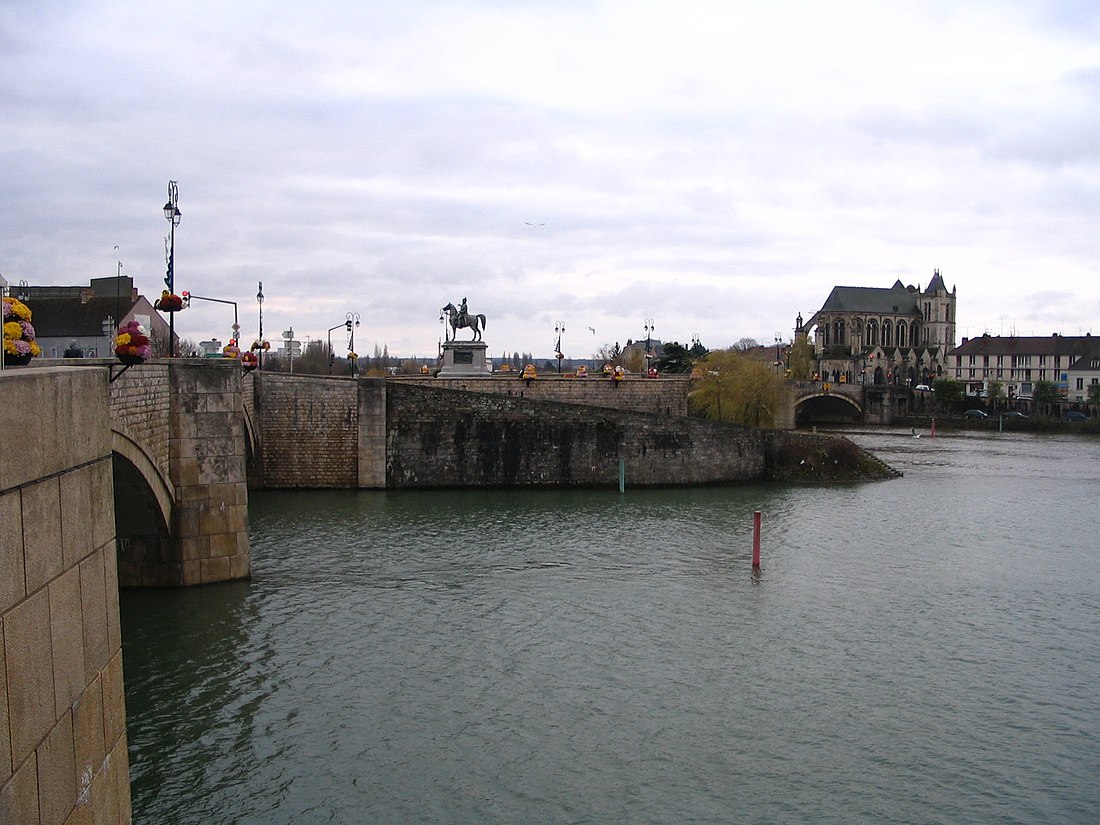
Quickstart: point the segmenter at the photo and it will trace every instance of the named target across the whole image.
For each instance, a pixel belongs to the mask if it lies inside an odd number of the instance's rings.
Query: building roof
[[[904,286],[899,279],[891,288],[835,286],[814,318],[832,313],[848,313],[855,312],[875,314],[910,314],[922,316],[918,303],[919,292],[914,288]]]
[[[32,313],[32,321],[38,338],[98,336],[104,334],[103,322],[110,316],[115,325],[131,311],[137,302],[126,295],[121,298],[93,298],[83,301],[78,297],[39,298],[33,296],[26,302]]]
[[[1057,334],[1041,337],[993,336],[986,334],[977,338],[965,339],[961,345],[952,350],[950,354],[958,356],[985,355],[1064,355],[1078,357],[1090,351],[1095,342],[1091,335],[1081,336],[1064,336]]]

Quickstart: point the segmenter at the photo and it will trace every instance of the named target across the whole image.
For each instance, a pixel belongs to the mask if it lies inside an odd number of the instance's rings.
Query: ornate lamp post
[[[355,312],[347,312],[345,324],[348,335],[348,346],[350,365],[350,374],[354,377],[356,371],[357,357],[351,357],[355,354],[354,343],[354,329],[360,325],[360,314]]]
[[[259,306],[259,330],[258,337],[261,342],[263,341],[263,319],[262,310],[264,299],[262,288],[262,280],[258,285],[257,301]],[[258,354],[258,367],[262,372],[263,362],[263,349],[261,348]]]
[[[557,336],[555,353],[558,362],[557,371],[559,375],[561,372],[561,364],[563,357],[561,345],[561,336],[566,331],[565,328],[564,322],[559,321],[555,323],[555,332]]]
[[[776,370],[776,374],[778,375],[782,365],[781,344],[781,337],[779,332],[775,332],[774,339],[776,350],[775,364]]]
[[[646,343],[645,354],[647,373],[653,356],[651,345],[651,335],[655,328],[653,318],[646,318],[645,321],[644,329],[646,333]]]
[[[177,182],[170,180],[168,184],[168,199],[163,208],[163,212],[170,225],[170,236],[166,239],[167,251],[167,265],[166,276],[164,280],[169,293],[174,295],[174,229],[180,224],[181,213],[178,207],[178,191]],[[175,357],[174,312],[169,312],[170,333],[169,346],[169,357]]]

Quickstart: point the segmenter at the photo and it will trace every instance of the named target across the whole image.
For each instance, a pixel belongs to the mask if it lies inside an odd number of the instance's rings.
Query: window
[[[893,333],[891,320],[884,320],[882,324],[882,345],[888,347],[893,345]]]
[[[1083,386],[1084,380],[1081,376],[1076,379],[1076,389],[1081,391],[1084,387]],[[1094,381],[1095,383],[1095,378]]]
[[[975,364],[976,358],[974,355],[970,355],[972,356],[969,356],[969,364],[972,368]]]

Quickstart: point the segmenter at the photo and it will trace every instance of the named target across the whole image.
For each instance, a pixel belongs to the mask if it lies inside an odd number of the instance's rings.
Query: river
[[[905,474],[891,481],[819,487],[771,485],[653,490],[254,493],[251,500],[252,581],[177,591],[126,591],[121,596],[134,823],[296,823],[1078,823],[1096,820],[1100,806],[1100,582],[1096,503],[1100,500],[1100,440],[1088,437],[953,433],[916,438],[908,431],[876,430],[851,435]],[[762,571],[751,572],[752,513],[763,513]]]

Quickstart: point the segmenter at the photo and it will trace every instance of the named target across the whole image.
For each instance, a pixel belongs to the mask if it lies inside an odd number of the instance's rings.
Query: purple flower
[[[23,320],[19,322],[23,331],[23,338],[28,341],[32,341],[35,340],[35,331],[31,323]]]

